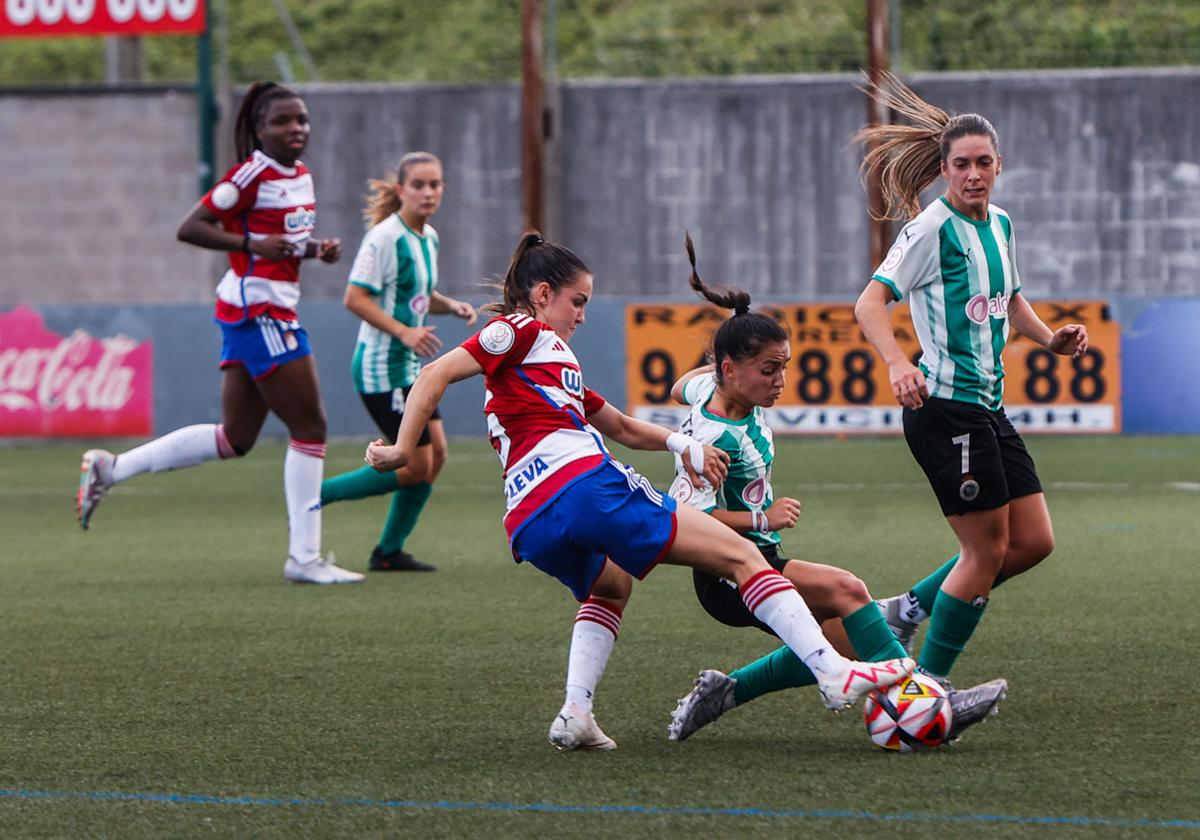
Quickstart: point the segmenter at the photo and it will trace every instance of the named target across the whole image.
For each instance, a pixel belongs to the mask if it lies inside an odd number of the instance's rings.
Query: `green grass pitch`
[[[327,588],[285,584],[281,443],[266,441],[242,461],[141,478],[113,490],[83,534],[70,509],[81,445],[0,448],[0,835],[4,838],[295,837],[855,837],[936,833],[941,837],[1179,837],[1200,835],[1200,768],[1195,703],[1200,690],[1200,438],[1041,438],[1029,442],[1047,489],[1059,547],[1043,566],[1001,588],[954,676],[960,685],[1004,675],[1012,688],[1000,714],[949,749],[912,757],[886,754],[868,743],[859,712],[825,713],[811,690],[779,693],[742,708],[680,745],[665,741],[667,716],[700,667],[734,667],[774,647],[762,633],[718,626],[695,603],[688,571],[663,566],[636,588],[597,699],[597,719],[621,747],[612,754],[557,754],[544,736],[560,703],[574,603],[564,587],[507,557],[498,466],[483,442],[452,442],[451,458],[408,548],[440,568],[434,575],[371,575],[365,585]],[[783,543],[791,556],[834,563],[856,571],[877,595],[895,594],[953,553],[952,535],[900,439],[787,439],[779,443],[775,490],[804,499],[804,517]],[[328,507],[324,542],[348,568],[363,569],[387,510],[384,499]],[[361,443],[332,445],[326,471],[332,474],[361,465]],[[664,454],[639,454],[631,460],[663,487],[671,468]]]

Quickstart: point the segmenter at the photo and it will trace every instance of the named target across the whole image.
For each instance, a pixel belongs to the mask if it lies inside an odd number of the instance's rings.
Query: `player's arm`
[[[281,235],[271,235],[257,238],[224,229],[218,216],[202,203],[198,203],[180,224],[177,233],[177,240],[206,249],[220,251],[242,251],[272,260],[279,260],[296,255],[294,245]]]
[[[689,404],[684,397],[684,389],[687,383],[696,377],[704,374],[713,372],[715,369],[714,365],[710,364],[685,372],[673,385],[670,392],[670,397],[677,402],[683,404]]]
[[[438,292],[432,292],[429,312],[436,314],[449,314],[454,315],[467,321],[467,326],[471,326],[477,321],[477,313],[474,307],[469,303],[448,297]]]
[[[1012,296],[1009,303],[1008,314],[1010,325],[1019,332],[1050,351],[1062,355],[1070,355],[1074,358],[1079,358],[1086,352],[1088,345],[1088,336],[1086,326],[1081,324],[1067,324],[1056,331],[1050,329],[1039,317],[1024,296],[1018,293]]]
[[[887,364],[890,382],[897,401],[903,406],[915,409],[920,407],[928,396],[928,390],[922,373],[906,356],[896,340],[886,306],[896,298],[893,289],[884,282],[872,279],[860,295],[854,309],[856,319],[865,336]]]
[[[442,343],[433,333],[436,328],[432,326],[411,327],[402,323],[388,314],[378,305],[377,296],[371,289],[353,282],[347,284],[343,299],[344,305],[348,310],[373,327],[400,340],[404,345],[421,356],[432,357],[440,350]]]
[[[729,461],[728,455],[719,449],[701,444],[688,436],[675,432],[669,432],[663,427],[633,418],[616,409],[611,403],[605,402],[601,408],[588,416],[588,421],[604,435],[630,448],[647,451],[657,451],[668,450],[680,455],[685,469],[695,484],[702,476],[716,486],[725,480]]]
[[[406,399],[403,418],[394,446],[378,439],[368,445],[364,460],[377,471],[386,472],[401,468],[408,463],[410,454],[415,450],[422,431],[428,423],[449,384],[483,373],[483,368],[471,354],[461,347],[457,347],[421,370]]]

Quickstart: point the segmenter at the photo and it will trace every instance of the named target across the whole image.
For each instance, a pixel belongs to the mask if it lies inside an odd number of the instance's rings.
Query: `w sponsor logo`
[[[574,396],[582,398],[583,394],[583,388],[581,372],[570,368],[563,368],[561,372],[561,380],[565,391]]]

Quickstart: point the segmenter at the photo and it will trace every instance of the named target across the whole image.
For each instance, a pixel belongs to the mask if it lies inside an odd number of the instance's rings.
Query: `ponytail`
[[[714,365],[716,379],[719,384],[722,380],[721,363],[727,358],[736,361],[754,357],[767,345],[787,341],[789,335],[776,321],[760,313],[750,313],[751,295],[743,289],[727,287],[710,288],[702,281],[697,272],[695,252],[690,233],[685,233],[685,245],[691,267],[689,282],[692,289],[715,306],[733,310],[734,315],[724,321],[714,335],[709,355]]]
[[[501,283],[491,285],[502,290],[503,302],[487,304],[480,309],[493,314],[506,315],[516,311],[533,312],[529,294],[537,284],[544,281],[555,291],[570,284],[582,273],[590,273],[590,269],[571,251],[565,247],[545,240],[537,230],[530,230],[522,234],[513,253],[508,269]]]
[[[269,102],[280,99],[300,98],[295,92],[272,81],[252,83],[239,108],[235,122],[234,133],[236,153],[239,161],[248,158],[254,151],[263,148],[255,130],[263,122]]]
[[[878,176],[886,204],[884,214],[871,214],[880,219],[901,219],[915,217],[920,211],[920,194],[940,177],[942,162],[946,160],[952,142],[960,137],[977,135],[987,137],[998,154],[999,146],[997,133],[989,121],[977,114],[952,115],[922,99],[891,72],[885,72],[882,86],[862,90],[877,102],[907,118],[913,125],[889,124],[863,127],[854,136],[853,141],[869,148],[860,168],[862,176]]]
[[[400,210],[403,205],[395,187],[405,183],[410,167],[420,163],[437,163],[440,167],[441,161],[430,152],[417,151],[407,153],[400,159],[394,179],[369,179],[367,183],[370,189],[362,214],[368,227],[377,224]]]

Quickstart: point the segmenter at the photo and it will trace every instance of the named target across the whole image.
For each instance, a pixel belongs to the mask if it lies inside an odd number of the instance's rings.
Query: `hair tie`
[[[739,305],[735,306],[734,311],[735,316],[738,315],[744,315],[749,313],[750,309],[748,304],[743,305]]]

